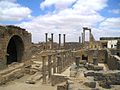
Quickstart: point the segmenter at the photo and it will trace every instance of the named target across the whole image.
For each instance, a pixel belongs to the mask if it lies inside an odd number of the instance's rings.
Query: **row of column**
[[[46,55],[48,56],[42,56],[42,69],[43,79],[43,83],[46,83],[47,74],[48,75],[48,79],[50,80],[52,73],[61,73],[72,63],[73,63],[72,59],[71,58],[72,54],[71,56],[71,52],[62,52],[58,54]],[[48,63],[49,64],[46,63],[47,61]]]
[[[48,33],[45,33],[45,37],[46,45],[46,51],[48,48]],[[54,45],[53,37],[53,33],[51,33],[51,49],[55,48],[53,47]],[[63,34],[63,46],[65,47],[66,38],[66,34]],[[61,34],[59,34],[59,49],[61,49]]]

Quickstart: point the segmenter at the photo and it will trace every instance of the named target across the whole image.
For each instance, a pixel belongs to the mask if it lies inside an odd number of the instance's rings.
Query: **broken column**
[[[48,43],[48,33],[45,33],[46,39],[45,37],[46,43],[46,49],[47,51]]]
[[[63,45],[65,49],[65,34],[63,34]]]
[[[59,54],[57,57],[57,73],[61,73],[61,58]]]
[[[81,37],[79,35],[79,43],[81,43]]]
[[[51,49],[53,49],[53,33],[51,33]]]
[[[54,64],[53,69],[53,73],[56,73],[56,55],[54,53],[53,58],[53,62]]]
[[[61,34],[59,34],[59,49],[61,49]]]
[[[77,68],[79,67],[80,59],[81,58],[77,56],[76,58],[75,56],[75,61]]]
[[[51,77],[51,55],[48,55],[48,76],[50,80]]]
[[[46,84],[46,64],[45,57],[47,56],[42,56],[42,68],[43,80],[43,84]]]

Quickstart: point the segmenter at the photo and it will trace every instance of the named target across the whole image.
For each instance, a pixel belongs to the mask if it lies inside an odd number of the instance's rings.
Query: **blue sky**
[[[32,33],[32,41],[35,42],[44,41],[44,33],[54,33],[54,40],[57,41],[58,41],[58,35],[59,33],[63,34],[63,33],[67,34],[66,39],[67,37],[67,41],[78,41],[78,37],[81,36],[82,28],[84,26],[90,27],[92,30],[93,35],[94,35],[96,40],[97,40],[102,36],[120,36],[120,0],[0,0],[0,24],[3,25],[8,25],[10,24],[19,26],[26,29],[30,32]]]

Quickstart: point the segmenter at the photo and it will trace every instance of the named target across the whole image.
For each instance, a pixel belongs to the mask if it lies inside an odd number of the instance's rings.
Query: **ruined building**
[[[10,26],[0,26],[0,69],[2,69],[6,67],[8,67],[6,66],[14,62],[24,62],[30,58],[30,56],[31,50],[30,52],[31,44],[31,34],[26,31],[26,30],[19,27],[13,26],[12,26],[8,25]]]
[[[45,33],[45,42],[40,42],[42,43],[35,44],[31,42],[31,34],[27,31],[26,30],[16,26],[7,25],[9,26],[0,26],[0,85],[3,85],[10,81],[14,80],[15,79],[21,79],[21,77],[28,76],[21,80],[22,83],[25,88],[31,88],[31,86],[25,84],[23,83],[31,84],[37,84],[35,85],[36,86],[32,85],[32,88],[35,90],[36,88],[44,90],[97,90],[110,89],[119,90],[120,88],[120,37],[101,37],[99,41],[96,41],[92,33],[91,29],[87,27],[83,27],[83,30],[82,37],[79,36],[79,42],[67,42],[66,39],[67,38],[66,34],[59,34],[58,41],[58,43],[54,41],[54,35],[55,34],[51,33],[51,37],[48,37],[48,33]],[[85,34],[86,30],[89,31],[89,41],[86,41],[86,37]],[[0,89],[2,90],[7,87],[9,87],[9,83],[8,86],[4,87],[0,86]],[[16,82],[14,86],[13,88],[12,86],[12,90],[16,89]],[[118,85],[118,88],[115,86]],[[61,42],[62,40],[63,38],[63,42]]]

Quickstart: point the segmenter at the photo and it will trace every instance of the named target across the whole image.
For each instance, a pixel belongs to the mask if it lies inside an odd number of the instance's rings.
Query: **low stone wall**
[[[55,74],[51,76],[51,82],[52,86],[53,86],[57,84],[61,84],[59,83],[66,82],[68,79],[68,77],[64,75],[60,74]]]
[[[109,71],[105,72],[95,71],[88,71],[84,73],[85,77],[88,76],[93,76],[95,81],[98,81],[99,85],[104,88],[110,88],[111,86],[109,85],[120,85],[120,71]]]

